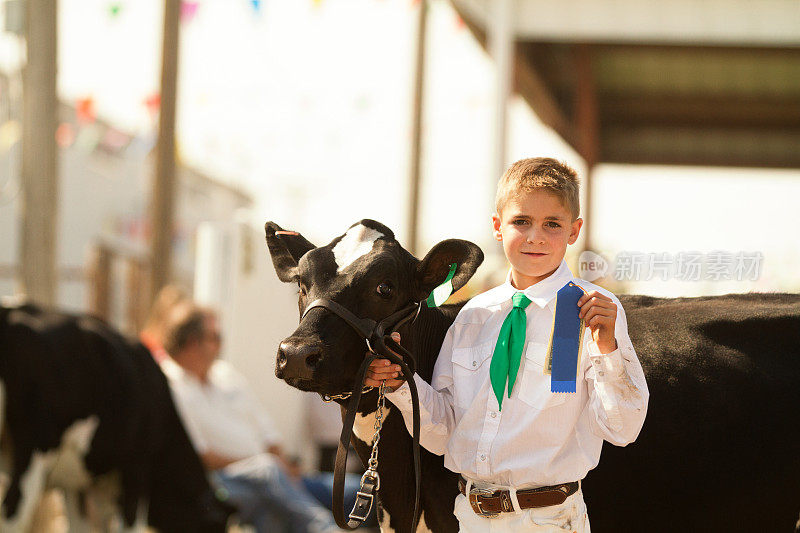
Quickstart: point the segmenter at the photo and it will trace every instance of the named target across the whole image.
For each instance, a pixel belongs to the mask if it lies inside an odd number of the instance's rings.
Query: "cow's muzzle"
[[[323,349],[321,345],[312,343],[303,342],[299,339],[288,338],[280,344],[277,356],[276,367],[276,376],[281,379],[304,379],[309,380],[313,378],[313,373],[317,368],[322,357]]]

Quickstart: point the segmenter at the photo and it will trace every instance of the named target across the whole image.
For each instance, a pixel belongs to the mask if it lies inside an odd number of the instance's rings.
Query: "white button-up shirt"
[[[186,371],[172,359],[168,357],[160,363],[162,369],[168,378],[172,395],[183,423],[196,450],[201,454],[210,451],[235,460],[244,459],[265,452],[269,446],[276,444],[280,441],[280,436],[270,418],[251,392],[244,379],[227,361],[216,360],[209,371],[208,380],[205,384]]]
[[[603,439],[621,447],[635,440],[644,422],[649,396],[643,372],[629,337],[625,313],[618,299],[609,291],[573,276],[563,260],[554,274],[522,291],[533,302],[526,308],[527,324],[526,347],[511,397],[505,397],[500,411],[489,377],[490,362],[502,323],[512,306],[511,297],[517,290],[510,284],[510,275],[505,284],[474,297],[461,310],[445,336],[430,385],[415,374],[421,404],[421,444],[433,453],[445,456],[444,463],[447,468],[473,480],[514,487],[545,486],[582,479],[598,463]],[[588,292],[596,290],[610,297],[618,307],[615,330],[618,349],[608,354],[601,354],[592,338],[590,329],[585,327],[578,369],[576,393],[550,393],[550,375],[545,368],[555,309],[556,292],[571,280]],[[407,428],[412,429],[412,407],[407,383],[386,396],[402,412]]]

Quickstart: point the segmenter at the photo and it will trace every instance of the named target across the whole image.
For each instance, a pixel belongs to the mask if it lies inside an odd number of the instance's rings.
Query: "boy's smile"
[[[565,254],[567,245],[572,244],[577,240],[583,221],[579,218],[574,220],[568,208],[563,205],[560,198],[554,194],[545,190],[535,190],[509,199],[503,207],[502,213],[493,215],[494,237],[502,242],[505,255],[511,264],[512,284],[518,289],[524,289],[546,278],[558,268]]]

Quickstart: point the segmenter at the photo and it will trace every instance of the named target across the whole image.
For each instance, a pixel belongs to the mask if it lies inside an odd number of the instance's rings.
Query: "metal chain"
[[[368,470],[373,471],[377,473],[378,461],[378,445],[380,438],[380,433],[383,422],[383,410],[385,403],[386,382],[383,380],[379,388],[377,404],[377,411],[375,417],[374,427],[375,431],[373,438],[373,445],[370,457],[368,463]]]
[[[350,392],[334,395],[321,395],[324,402],[330,402],[337,399],[348,399],[354,393]],[[362,395],[372,390],[375,387],[369,386],[364,386],[362,389]]]

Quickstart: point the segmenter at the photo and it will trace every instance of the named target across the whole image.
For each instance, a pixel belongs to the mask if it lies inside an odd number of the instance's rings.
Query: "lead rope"
[[[363,389],[356,387],[350,398],[343,422],[343,426],[338,445],[334,471],[334,484],[332,492],[334,517],[338,526],[344,529],[356,529],[367,517],[372,507],[380,481],[377,469],[377,447],[380,428],[383,422],[383,408],[385,404],[385,383],[379,389],[378,407],[379,411],[376,415],[376,428],[375,438],[367,469],[361,479],[360,487],[352,510],[346,521],[342,508],[344,496],[344,478],[351,432]],[[381,339],[378,348],[382,356],[399,365],[408,383],[412,398],[412,416],[413,420],[412,443],[415,485],[414,511],[411,517],[412,531],[419,515],[419,502],[421,475],[419,442],[420,426],[419,401],[418,394],[412,371],[402,357],[409,361],[413,360],[413,356],[399,344],[387,337],[393,349],[403,357],[391,353]],[[357,383],[362,383],[369,365],[379,354],[371,351],[363,361],[357,373]]]

